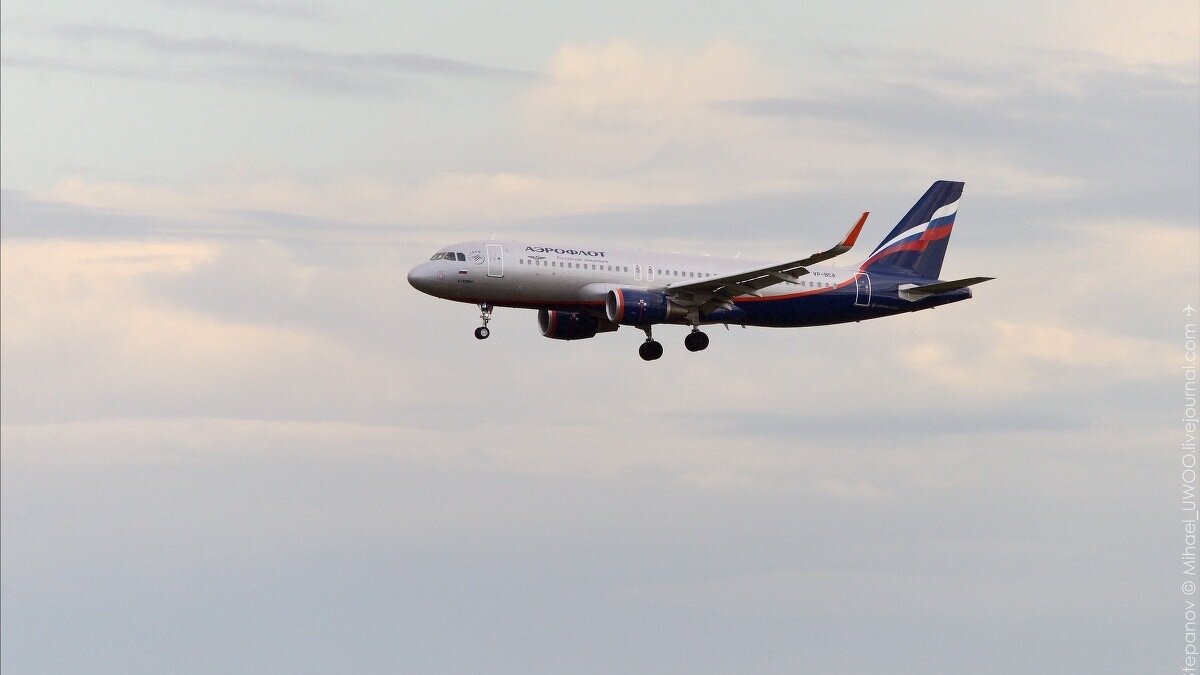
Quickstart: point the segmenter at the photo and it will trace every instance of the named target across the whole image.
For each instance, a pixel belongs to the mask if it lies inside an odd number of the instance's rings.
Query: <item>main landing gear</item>
[[[695,328],[690,332],[685,339],[685,346],[689,352],[696,352],[701,351],[707,348],[709,344],[709,339],[707,335]]]
[[[475,330],[474,334],[476,338],[480,340],[487,339],[491,333],[487,325],[491,321],[491,316],[494,306],[490,303],[482,303],[479,305],[481,312],[481,318],[483,325]]]
[[[664,351],[663,346],[658,342],[652,339],[651,326],[646,326],[642,328],[646,334],[646,340],[639,348],[639,354],[642,359],[646,361],[656,360],[662,356]]]
[[[639,348],[639,356],[646,361],[658,360],[664,353],[663,345],[652,338],[650,326],[646,326],[641,329],[646,332],[647,337],[645,341]],[[709,339],[707,335],[694,327],[692,331],[685,339],[685,346],[689,352],[697,352],[706,349],[709,345]]]

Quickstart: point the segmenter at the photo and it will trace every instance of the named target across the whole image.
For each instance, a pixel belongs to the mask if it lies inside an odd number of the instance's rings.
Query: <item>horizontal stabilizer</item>
[[[990,277],[973,277],[964,279],[942,282],[919,286],[901,287],[899,294],[901,298],[910,301],[917,301],[933,295],[942,294],[994,279]]]

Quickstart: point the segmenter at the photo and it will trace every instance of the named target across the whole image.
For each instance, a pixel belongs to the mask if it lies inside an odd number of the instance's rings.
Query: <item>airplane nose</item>
[[[407,279],[411,286],[420,291],[427,292],[433,277],[424,263],[411,269],[407,276]]]

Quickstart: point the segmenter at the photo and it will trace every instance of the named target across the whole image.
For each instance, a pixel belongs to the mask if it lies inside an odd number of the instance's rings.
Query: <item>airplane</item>
[[[447,246],[410,271],[406,278],[415,289],[435,297],[479,306],[482,324],[474,333],[480,341],[491,335],[488,327],[494,307],[536,309],[542,336],[560,340],[586,339],[627,326],[642,330],[646,336],[638,351],[642,359],[650,362],[663,356],[663,346],[653,338],[653,327],[662,324],[686,325],[692,329],[684,340],[687,351],[698,352],[710,345],[701,325],[803,327],[860,321],[922,310],[972,298],[970,287],[993,277],[973,277],[944,281],[939,276],[965,183],[937,180],[862,263],[847,267],[817,265],[852,250],[869,214],[865,211],[843,239],[830,249],[791,261],[753,263],[738,259],[539,242],[497,241],[468,241]]]

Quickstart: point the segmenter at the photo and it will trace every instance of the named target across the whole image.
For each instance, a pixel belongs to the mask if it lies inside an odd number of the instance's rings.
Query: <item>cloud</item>
[[[204,9],[271,18],[306,20],[328,22],[333,19],[333,15],[325,8],[313,2],[289,0],[154,0],[160,4],[171,7],[177,7],[191,10]]]
[[[914,372],[929,377],[939,385],[958,391],[965,396],[983,395],[989,397],[1051,387],[1051,380],[1062,377],[1087,381],[1154,381],[1170,374],[1176,366],[1176,354],[1168,344],[1160,341],[1127,338],[1081,328],[1027,323],[1010,320],[998,320],[991,323],[984,345],[955,344],[939,341],[915,345],[903,351],[901,361]],[[1102,369],[1103,378],[1096,377],[1095,369]]]
[[[353,352],[330,336],[301,325],[276,322],[250,313],[240,316],[218,315],[175,303],[154,290],[154,285],[192,276],[222,256],[221,245],[209,242],[83,241],[9,241],[2,248],[5,328],[1,339],[6,367],[3,404],[8,423],[95,419],[132,416],[164,417],[201,412],[218,416],[269,417],[292,406],[312,407],[311,417],[324,418],[330,410],[357,398],[352,385],[367,369],[401,382],[405,376],[395,369],[382,367],[362,348]],[[288,391],[286,383],[310,377],[324,379],[331,375],[346,378],[340,401],[327,399],[330,389]],[[299,274],[276,276],[272,288],[261,289],[267,299],[306,283],[301,269]]]
[[[641,672],[966,671],[986,656],[1005,671],[1163,671],[1146,650],[1096,651],[1095,643],[1150,645],[1167,633],[1153,588],[1167,588],[1173,552],[1160,496],[1178,495],[1177,434],[1162,424],[1177,388],[1179,304],[1196,293],[1195,136],[1181,121],[1194,112],[1189,68],[1030,51],[1006,33],[928,29],[966,15],[901,7],[872,10],[904,16],[888,29],[934,47],[1004,38],[1005,53],[943,56],[896,51],[816,56],[785,29],[758,38],[761,17],[728,22],[733,39],[664,48],[652,40],[556,45],[486,25],[478,33],[519,59],[553,52],[540,78],[445,71],[418,63],[341,59],[357,51],[278,45],[278,28],[314,28],[249,1],[225,16],[259,40],[212,40],[191,23],[143,33],[55,36],[30,53],[89,72],[186,82],[228,78],[239,91],[131,86],[98,77],[47,77],[28,68],[5,85],[5,179],[0,267],[5,670],[286,671]],[[668,352],[651,365],[637,359],[637,329],[568,344],[539,337],[533,311],[497,308],[489,341],[474,340],[478,309],[423,296],[406,285],[404,271],[446,243],[490,233],[773,258],[824,249],[865,209],[873,212],[860,245],[870,249],[935,177],[968,180],[945,276],[997,275],[968,303],[861,324],[790,330],[711,330],[712,347],[697,355],[682,349],[685,326],[655,327]],[[397,91],[429,80],[460,85],[418,114],[409,100],[302,96],[307,91]],[[1067,33],[1017,10],[1011,24]],[[609,33],[611,24],[589,17],[587,31]],[[354,44],[380,37],[371,24]]]
[[[929,62],[898,76],[874,54],[860,57],[865,68],[851,91],[838,82],[824,82],[799,95],[731,100],[718,104],[721,109],[751,116],[790,120],[799,133],[814,127],[880,144],[911,163],[950,171],[989,191],[1071,200],[1096,211],[1146,214],[1147,207],[1179,217],[1189,204],[1198,176],[1195,163],[1180,147],[1195,147],[1200,141],[1192,118],[1200,107],[1194,74],[1167,66],[1131,70],[1104,59],[1073,56],[1047,69],[1043,62],[1019,59],[1001,66]],[[1137,175],[1127,171],[1131,163],[1154,169]],[[1177,138],[1180,145],[1165,145],[1157,141],[1164,137]],[[1146,204],[1147,192],[1155,195],[1154,203]]]
[[[1034,28],[1047,44],[1069,45],[1078,49],[1098,52],[1132,65],[1174,65],[1185,64],[1191,69],[1195,68],[1200,39],[1197,28],[1200,24],[1200,8],[1194,3],[1159,0],[1143,3],[1108,3],[1101,5],[1075,0],[1046,6],[1049,15]]]
[[[502,69],[451,59],[411,53],[357,53],[324,51],[291,44],[262,42],[222,37],[185,37],[148,29],[95,25],[66,25],[55,29],[56,34],[73,42],[84,43],[99,41],[135,47],[163,55],[222,58],[279,65],[302,64],[332,69],[361,70],[378,73],[409,74],[416,73],[467,76],[530,76],[527,72]]]
[[[328,51],[294,44],[264,42],[230,37],[205,36],[201,37],[182,36],[151,29],[103,25],[60,25],[48,33],[83,52],[77,56],[59,49],[53,56],[6,52],[3,65],[7,67],[115,76],[142,80],[244,86],[279,85],[316,93],[390,94],[416,91],[418,77],[464,77],[519,82],[535,77],[533,73],[417,53]],[[152,66],[144,59],[123,59],[121,48],[153,55]],[[98,59],[90,48],[95,42],[106,46]]]
[[[563,45],[549,63],[546,77],[521,81],[515,89],[514,114],[491,121],[506,132],[484,161],[431,168],[411,176],[386,167],[320,176],[285,170],[249,172],[224,167],[170,182],[103,180],[78,173],[36,193],[37,199],[165,218],[212,221],[234,212],[289,214],[318,221],[458,227],[475,234],[514,225],[536,231],[570,229],[576,221],[641,231],[597,214],[656,224],[713,219],[717,237],[731,232],[725,221],[761,220],[762,209],[788,204],[809,213],[822,206],[830,210],[820,221],[845,220],[844,213],[894,193],[907,204],[934,177],[967,179],[973,199],[990,198],[992,209],[1006,209],[1006,232],[1052,237],[1057,219],[1122,214],[1169,219],[1189,218],[1198,171],[1186,155],[1154,140],[1169,135],[1185,146],[1200,143],[1186,113],[1199,105],[1194,88],[1163,66],[1128,71],[1096,58],[1060,62],[1050,72],[1026,59],[999,64],[948,63],[929,54],[899,76],[885,53],[867,51],[844,56],[837,64],[801,81],[790,81],[752,52],[723,40],[694,49],[656,50],[616,40],[602,45]],[[177,37],[127,29],[73,27],[81,40],[124,39],[170,55],[206,53],[306,68],[324,58],[283,45]],[[347,61],[348,70],[425,68],[420,62],[384,63]],[[875,83],[848,91],[838,73],[859,69],[858,80]],[[1155,169],[1131,174],[1125,167],[1132,161]],[[835,214],[828,196],[837,192],[845,195]],[[794,220],[794,214],[781,211],[776,218]],[[1150,118],[1142,101],[1154,102]]]
[[[653,130],[669,137],[681,133],[695,133],[697,127],[705,127],[706,103],[715,99],[751,96],[775,89],[780,84],[749,52],[732,42],[717,40],[697,50],[662,51],[648,49],[623,40],[600,45],[566,45],[559,48],[550,63],[547,78],[530,93],[529,108],[549,116],[558,116],[580,126],[600,131]]]
[[[182,186],[120,181],[98,181],[79,175],[61,180],[50,188],[33,194],[36,202],[127,214],[167,221],[227,223],[287,214],[295,222],[356,223],[360,225],[470,225],[475,236],[480,234],[478,227],[542,218],[605,213],[667,205],[695,205],[759,190],[781,189],[770,181],[748,185],[692,185],[680,180],[640,180],[634,177],[557,176],[507,172],[441,172],[413,184],[401,184],[373,176],[345,176],[332,180],[314,180],[284,175],[264,176],[214,175]]]

